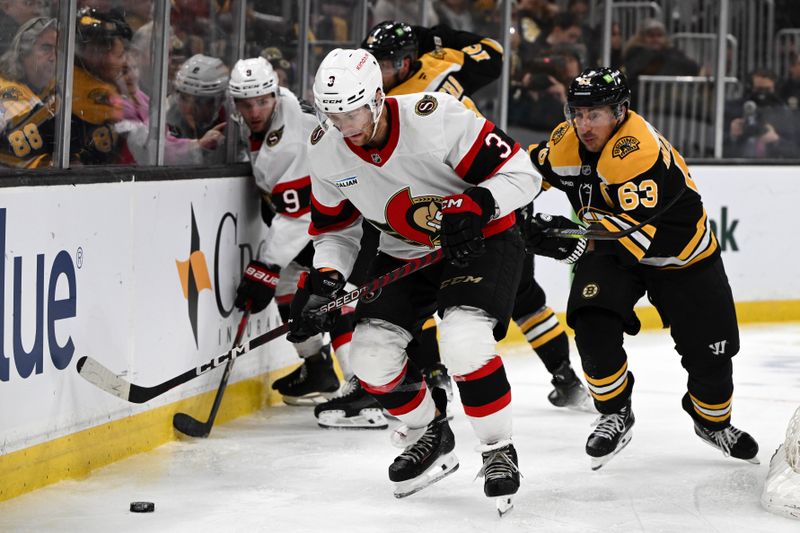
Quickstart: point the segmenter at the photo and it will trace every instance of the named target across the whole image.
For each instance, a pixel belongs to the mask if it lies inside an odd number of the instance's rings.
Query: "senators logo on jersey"
[[[317,126],[312,132],[310,138],[310,143],[315,146],[322,138],[326,132],[322,126]]]
[[[410,244],[421,245],[433,248],[440,245],[441,215],[440,208],[442,197],[437,195],[412,196],[409,188],[404,188],[390,198],[386,205],[385,212],[387,227],[380,228],[389,234]]]
[[[266,142],[268,147],[272,147],[278,144],[283,136],[284,126],[281,126],[279,129],[269,132],[266,138]]]
[[[617,140],[612,149],[612,157],[616,157],[623,159],[629,154],[638,150],[640,142],[637,138],[630,136],[624,136]]]
[[[438,106],[438,101],[430,95],[424,95],[416,104],[414,109],[417,115],[421,116],[425,116],[429,115],[435,111]]]

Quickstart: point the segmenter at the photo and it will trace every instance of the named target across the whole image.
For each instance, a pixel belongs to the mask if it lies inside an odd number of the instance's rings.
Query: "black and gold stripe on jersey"
[[[0,164],[7,166],[21,168],[35,168],[49,165],[54,147],[55,125],[55,94],[41,95],[36,94],[27,86],[21,83],[0,78],[0,113],[6,126],[0,139]]]
[[[712,404],[701,401],[691,394],[689,394],[691,405],[696,415],[702,419],[714,423],[724,423],[730,420],[732,408],[732,396],[722,403]]]
[[[595,377],[585,374],[586,379],[590,394],[596,400],[600,402],[605,402],[611,400],[624,392],[629,383],[628,365],[626,360],[619,370],[610,375],[602,377]]]
[[[598,155],[585,150],[570,123],[564,122],[555,128],[546,144],[532,145],[529,149],[531,160],[544,176],[544,188],[554,187],[564,191],[579,218],[586,223],[598,223],[611,232],[624,230],[656,217],[645,226],[630,235],[615,241],[596,242],[595,250],[616,253],[628,261],[663,269],[684,268],[718,255],[719,250],[694,182],[682,157],[658,131],[635,112],[629,111],[626,119],[614,133]]]

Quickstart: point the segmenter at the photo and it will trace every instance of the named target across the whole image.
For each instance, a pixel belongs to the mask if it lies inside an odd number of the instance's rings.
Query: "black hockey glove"
[[[245,310],[248,301],[251,301],[250,310],[253,313],[257,313],[265,309],[274,296],[276,287],[280,277],[280,268],[275,265],[270,265],[254,260],[249,263],[246,268],[239,286],[234,304],[238,309]]]
[[[587,240],[582,238],[560,237],[548,236],[544,231],[549,228],[564,229],[578,229],[583,227],[565,217],[561,216],[538,213],[524,221],[523,231],[526,243],[525,247],[527,252],[539,255],[550,257],[567,264],[575,264],[586,250]]]
[[[341,275],[335,270],[323,271],[312,269],[309,274],[303,273],[298,283],[298,289],[294,297],[291,307],[288,340],[294,343],[300,343],[323,331],[330,331],[341,314],[341,309],[323,313],[316,312],[320,307],[334,300],[346,283]]]
[[[442,199],[441,246],[445,256],[452,264],[458,267],[464,267],[468,265],[469,261],[482,255],[485,251],[485,245],[482,230],[492,217],[495,209],[495,201],[490,191],[482,187],[471,187],[462,193],[448,196]]]

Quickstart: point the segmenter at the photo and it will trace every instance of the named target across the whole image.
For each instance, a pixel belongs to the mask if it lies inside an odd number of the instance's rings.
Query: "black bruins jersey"
[[[70,150],[72,159],[80,161],[84,164],[106,164],[119,162],[120,157],[121,141],[113,125],[123,119],[122,100],[115,86],[102,81],[76,65],[74,70]]]
[[[655,128],[635,112],[629,110],[627,118],[613,135],[600,153],[591,153],[583,147],[570,123],[564,122],[554,129],[547,143],[529,146],[531,160],[544,176],[543,189],[554,187],[565,192],[579,219],[588,224],[598,224],[610,231],[621,231],[646,221],[658,213],[657,218],[632,234],[614,241],[595,241],[596,251],[610,251],[630,262],[665,269],[684,268],[719,255],[719,248],[696,186],[683,158]]]
[[[48,89],[40,95],[35,93],[25,84],[0,78],[0,115],[5,126],[0,139],[0,164],[11,167],[24,168],[35,168],[51,165],[54,146],[55,122],[55,93]]]
[[[457,31],[445,26],[437,26],[432,28],[417,27],[413,28],[419,40],[419,58],[414,64],[412,74],[404,81],[390,90],[387,95],[393,96],[423,92],[445,92],[457,98],[467,107],[478,113],[477,107],[470,98],[476,91],[500,77],[502,67],[503,47],[495,41],[469,32]]]

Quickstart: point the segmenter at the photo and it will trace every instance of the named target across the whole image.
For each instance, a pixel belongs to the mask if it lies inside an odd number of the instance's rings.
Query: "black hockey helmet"
[[[588,107],[611,106],[617,113],[623,103],[630,107],[631,92],[624,75],[618,70],[605,67],[586,69],[577,77],[571,83],[567,93],[567,117],[576,107]]]
[[[374,26],[362,42],[360,47],[370,52],[377,59],[391,59],[400,62],[406,57],[410,57],[412,61],[416,60],[418,55],[418,39],[411,26],[405,23],[396,21],[383,21]]]
[[[106,12],[90,7],[85,7],[77,11],[76,29],[77,41],[80,45],[91,43],[109,46],[117,36],[125,40],[130,40],[134,33],[120,11],[112,9]]]

